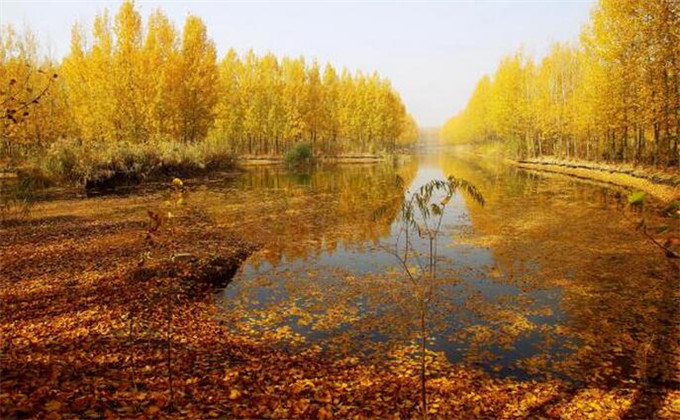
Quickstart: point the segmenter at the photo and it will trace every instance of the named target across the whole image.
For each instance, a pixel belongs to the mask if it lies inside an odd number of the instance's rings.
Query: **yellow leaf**
[[[56,400],[51,400],[45,405],[45,409],[48,411],[56,411],[60,409],[62,405],[61,402],[60,402]]]
[[[232,389],[230,392],[229,397],[230,400],[234,400],[240,397],[241,396],[241,392],[240,391],[236,389]]]

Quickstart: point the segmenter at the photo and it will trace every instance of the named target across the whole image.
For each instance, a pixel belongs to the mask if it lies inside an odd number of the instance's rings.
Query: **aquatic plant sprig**
[[[382,246],[388,253],[394,256],[412,288],[418,310],[420,347],[420,402],[423,419],[428,419],[427,394],[427,370],[428,314],[433,296],[436,273],[437,251],[437,241],[445,212],[452,198],[460,191],[467,195],[483,207],[485,203],[483,195],[473,184],[461,178],[450,175],[445,180],[434,179],[421,186],[406,199],[402,203],[398,218],[400,224],[393,248]],[[413,236],[411,232],[415,232],[420,239],[427,239],[428,247],[426,254],[427,263],[423,264],[419,253],[412,244]],[[397,177],[397,184],[402,180]]]

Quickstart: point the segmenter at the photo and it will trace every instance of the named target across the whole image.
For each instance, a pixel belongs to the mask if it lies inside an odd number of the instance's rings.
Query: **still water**
[[[526,378],[555,376],[575,381],[597,380],[609,383],[678,381],[679,296],[677,267],[635,229],[635,220],[645,217],[651,228],[669,223],[653,207],[626,217],[621,213],[626,191],[566,177],[527,172],[501,163],[436,150],[398,164],[336,165],[301,174],[270,167],[249,169],[219,194],[219,201],[233,204],[215,206],[216,187],[207,187],[195,197],[211,203],[214,216],[262,245],[220,295],[225,315],[235,333],[273,342],[294,352],[316,345],[332,354],[351,354],[376,360],[389,360],[418,338],[416,303],[407,278],[391,251],[400,238],[399,205],[414,190],[431,180],[454,175],[475,184],[487,201],[483,207],[463,195],[456,195],[445,212],[437,247],[437,275],[435,293],[427,318],[428,349],[449,362],[468,364],[498,375]],[[418,250],[426,251],[425,242],[417,242]],[[246,205],[235,208],[234,200]]]

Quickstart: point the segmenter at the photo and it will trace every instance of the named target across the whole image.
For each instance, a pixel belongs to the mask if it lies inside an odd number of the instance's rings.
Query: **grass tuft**
[[[108,188],[120,185],[136,184],[148,178],[167,176],[185,176],[207,171],[231,169],[235,167],[235,160],[225,144],[217,141],[207,141],[199,143],[184,143],[173,141],[139,143],[133,142],[88,142],[63,140],[53,144],[43,155],[36,159],[20,172],[24,174],[24,178],[46,183],[63,182],[86,188]]]

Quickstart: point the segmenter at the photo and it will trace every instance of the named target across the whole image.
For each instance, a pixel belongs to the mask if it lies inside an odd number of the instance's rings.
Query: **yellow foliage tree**
[[[441,136],[445,141],[455,143],[498,141],[511,146],[518,156],[552,155],[557,157],[653,164],[679,167],[680,111],[680,3],[672,0],[600,0],[583,30],[579,45],[555,44],[537,68],[520,54],[504,58],[493,78],[484,77],[463,111],[443,125]]]
[[[126,153],[128,149],[142,150],[146,143],[174,143],[169,151],[208,140],[221,150],[237,154],[281,155],[298,143],[308,142],[317,153],[371,152],[392,150],[415,141],[417,131],[400,98],[387,81],[376,74],[370,76],[345,72],[339,77],[333,66],[327,65],[322,72],[316,60],[309,63],[303,58],[278,58],[271,54],[257,56],[251,51],[241,57],[231,49],[218,65],[216,49],[201,18],[189,15],[180,33],[165,14],[156,9],[145,23],[132,0],[122,2],[112,21],[106,9],[96,16],[90,32],[75,24],[72,29],[71,50],[60,65],[38,59],[36,42],[28,32],[22,39],[10,28],[5,29],[0,47],[0,82],[16,103],[35,98],[31,95],[49,83],[49,95],[41,96],[30,110],[9,106],[5,108],[1,137],[4,155],[13,150],[43,152],[58,139],[65,139],[94,157],[103,145],[113,153]],[[21,124],[10,123],[18,114],[22,110]],[[44,76],[53,73],[60,74],[59,80]],[[20,96],[12,90],[21,87]]]

